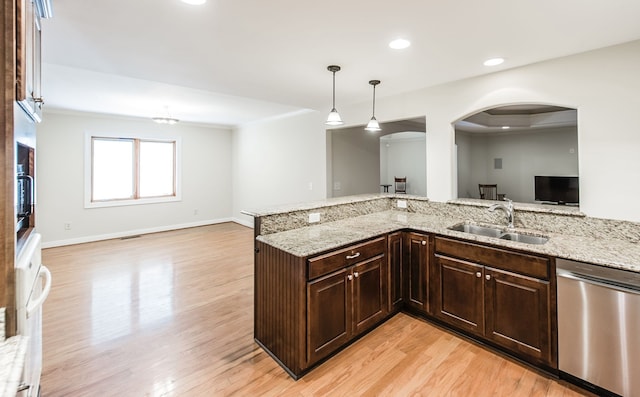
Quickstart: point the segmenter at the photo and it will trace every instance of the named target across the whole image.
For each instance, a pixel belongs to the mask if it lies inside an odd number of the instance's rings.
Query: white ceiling
[[[176,0],[118,0],[98,1],[54,0],[54,18],[43,22],[44,96],[48,107],[145,117],[162,114],[166,105],[173,117],[189,121],[227,125],[236,125],[306,109],[329,111],[331,104],[331,73],[326,70],[327,65],[336,64],[343,68],[336,76],[336,107],[371,101],[370,79],[381,79],[375,95],[381,97],[630,41],[640,39],[640,0],[618,0],[614,2],[573,0],[485,0],[481,1],[387,0],[336,0],[314,1],[288,0],[209,0],[203,7],[191,6]],[[399,36],[411,39],[412,45],[408,50],[391,50],[386,44]],[[497,56],[507,58],[503,65],[491,68],[481,65],[485,59]]]

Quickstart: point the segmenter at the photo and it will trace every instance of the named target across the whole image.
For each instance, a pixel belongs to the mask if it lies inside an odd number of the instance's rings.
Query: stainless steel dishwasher
[[[625,397],[640,397],[640,273],[583,263],[559,259],[556,261],[557,269],[558,341],[558,358],[560,371]]]

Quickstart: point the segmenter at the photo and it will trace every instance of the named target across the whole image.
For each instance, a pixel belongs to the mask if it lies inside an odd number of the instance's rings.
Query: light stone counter
[[[515,230],[549,237],[549,241],[541,245],[528,244],[448,230],[451,225],[470,220],[454,213],[438,215],[417,213],[397,210],[386,210],[365,215],[259,236],[258,240],[299,257],[305,257],[347,245],[355,242],[398,230],[407,229],[443,235],[541,254],[623,269],[640,273],[640,244],[633,241],[615,238],[606,238],[556,233],[520,228]]]
[[[14,336],[0,343],[0,397],[15,397],[22,373],[27,347],[28,338],[23,336]]]

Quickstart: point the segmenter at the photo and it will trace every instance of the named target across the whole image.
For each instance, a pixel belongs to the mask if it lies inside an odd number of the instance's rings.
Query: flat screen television
[[[578,177],[562,176],[535,176],[535,200],[538,201],[562,204],[579,204],[579,182]]]

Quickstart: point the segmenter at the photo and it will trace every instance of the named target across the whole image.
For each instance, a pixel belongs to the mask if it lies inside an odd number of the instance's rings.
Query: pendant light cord
[[[335,73],[337,72],[333,71],[333,94],[332,105],[332,109],[335,109]]]
[[[375,117],[375,94],[376,86],[374,83],[373,88],[373,103],[372,116]]]

